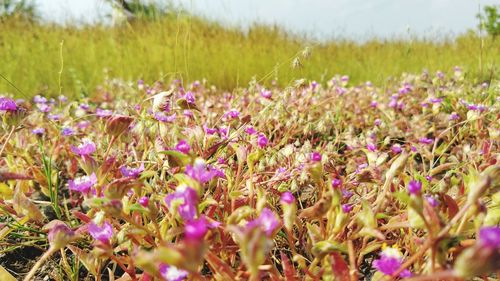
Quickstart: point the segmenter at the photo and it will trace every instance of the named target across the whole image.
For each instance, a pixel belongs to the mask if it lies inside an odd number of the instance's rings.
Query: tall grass
[[[88,94],[107,77],[118,77],[132,80],[143,79],[148,83],[176,78],[187,80],[206,79],[212,84],[224,89],[247,85],[253,78],[264,83],[270,83],[273,79],[283,86],[296,78],[306,78],[323,81],[337,74],[348,74],[353,82],[370,81],[381,83],[390,76],[397,76],[403,72],[448,70],[455,65],[460,65],[471,75],[477,76],[479,80],[488,79],[492,76],[500,60],[499,46],[487,40],[483,49],[483,74],[479,73],[480,37],[471,33],[454,38],[436,41],[424,39],[403,40],[399,39],[385,40],[375,39],[362,43],[345,40],[317,43],[288,34],[277,27],[254,26],[246,33],[195,17],[185,16],[169,16],[160,20],[148,22],[134,22],[129,25],[114,28],[101,26],[67,27],[24,22],[15,19],[0,22],[0,73],[28,96],[40,93],[54,95],[59,92],[59,72],[61,68],[61,42],[64,41],[62,52],[64,60],[64,68],[61,76],[62,92],[71,96]],[[291,68],[292,60],[309,46],[311,51],[309,59],[300,58],[303,68]],[[23,96],[4,80],[0,78],[0,92],[7,92]]]

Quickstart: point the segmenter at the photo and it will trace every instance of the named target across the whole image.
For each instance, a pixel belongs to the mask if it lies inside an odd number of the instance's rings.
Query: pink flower
[[[496,226],[491,226],[487,227],[482,227],[479,232],[479,242],[485,247],[489,247],[493,248],[500,249],[500,227]]]
[[[433,143],[434,141],[434,140],[429,138],[423,137],[421,138],[419,138],[419,143],[428,145]]]
[[[149,198],[146,196],[141,197],[138,201],[138,203],[142,206],[146,208],[147,206],[148,208],[149,202]]]
[[[343,204],[341,207],[343,212],[346,213],[348,213],[352,211],[353,207],[353,205],[349,204]]]
[[[170,210],[175,206],[177,206],[177,212],[185,221],[189,221],[194,219],[197,214],[198,195],[195,190],[190,187],[179,187],[174,193],[170,194],[165,197],[165,202]]]
[[[399,268],[402,264],[403,259],[401,258],[403,257],[400,251],[396,248],[388,247],[383,250],[381,254],[379,259],[373,261],[373,267],[379,271],[386,275],[391,275],[395,273]],[[408,277],[412,275],[408,270],[404,270],[400,275],[400,277]]]
[[[322,160],[322,156],[319,152],[315,151],[311,153],[310,157],[312,162],[320,162]]]
[[[271,99],[272,95],[272,91],[267,90],[263,89],[260,93],[261,97],[268,99]]]
[[[112,225],[108,222],[104,222],[101,227],[95,224],[96,223],[91,222],[88,226],[88,232],[94,239],[106,244],[109,244],[111,239],[113,235],[113,230]]]
[[[377,150],[377,146],[374,144],[370,142],[370,143],[367,144],[367,149],[371,152],[375,152]]]
[[[264,134],[261,133],[257,138],[257,143],[260,148],[263,148],[267,146],[269,142],[267,138]]]
[[[341,179],[335,178],[333,179],[332,180],[332,188],[336,188],[340,187],[342,183]]]
[[[408,185],[408,192],[413,195],[417,195],[420,194],[422,187],[422,183],[420,181],[412,180],[411,180]]]
[[[125,166],[120,167],[120,171],[124,177],[128,177],[135,178],[139,177],[140,173],[144,171],[144,165],[142,162],[141,165],[139,167],[135,168],[129,168]]]
[[[68,185],[69,185],[69,189],[83,193],[88,193],[93,186],[97,183],[97,179],[95,173],[93,173],[89,176],[84,176],[76,178],[73,180],[69,180]]]
[[[291,192],[289,191],[285,191],[287,192],[283,192],[280,197],[280,202],[284,204],[291,204],[295,202],[295,198]]]
[[[41,136],[45,134],[45,129],[43,128],[36,128],[32,130],[32,133],[36,135]]]
[[[265,232],[267,236],[271,236],[274,231],[278,228],[280,223],[276,216],[270,209],[266,208],[264,208],[257,219],[254,220],[247,223],[247,229],[250,229],[254,227],[259,227]]]
[[[189,154],[189,152],[191,148],[189,144],[186,140],[180,140],[176,146],[175,149],[180,152],[185,154]]]
[[[83,138],[82,142],[78,147],[72,146],[71,147],[72,152],[81,156],[84,156],[89,155],[95,152],[96,150],[96,146],[94,142],[87,138]]]
[[[203,128],[206,134],[211,135],[215,134],[217,131],[218,130],[214,128],[210,128],[205,124],[204,123]]]
[[[101,108],[97,108],[96,110],[96,114],[97,116],[102,118],[111,116],[114,113],[110,110],[102,109]]]
[[[200,158],[198,158],[193,165],[187,165],[185,170],[185,174],[196,180],[202,184],[203,184],[211,180],[216,177],[220,177],[223,178],[225,177],[223,171],[217,169],[211,166],[206,164],[204,160]]]
[[[247,126],[245,129],[245,132],[250,135],[253,135],[257,133],[258,132],[254,129],[255,128],[251,126]]]
[[[166,115],[166,113],[162,111],[155,113],[154,116],[155,119],[161,122],[171,123],[175,121],[176,117],[176,113],[175,113],[171,115],[170,116]]]
[[[188,275],[188,272],[184,270],[177,268],[177,267],[165,264],[161,264],[159,268],[159,272],[160,272],[162,278],[166,281],[181,281],[185,279]]]
[[[184,232],[186,239],[191,240],[200,240],[204,237],[208,230],[208,223],[205,217],[201,216],[200,218],[191,220],[186,223],[184,227]]]
[[[17,110],[17,106],[16,102],[12,99],[5,97],[0,97],[0,111],[6,111],[4,112],[11,111],[15,111]]]
[[[393,153],[398,154],[402,152],[402,149],[400,144],[395,144],[391,146],[391,150]]]

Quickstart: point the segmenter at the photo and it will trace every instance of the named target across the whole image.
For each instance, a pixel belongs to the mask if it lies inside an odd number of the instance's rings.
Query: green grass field
[[[18,91],[4,79],[0,79],[0,92],[6,92],[18,96],[32,96],[39,93],[50,95],[58,94],[62,85],[62,92],[69,96],[87,95],[103,82],[103,77],[117,77],[133,81],[142,78],[148,83],[158,80],[182,79],[189,81],[206,78],[210,83],[224,89],[232,89],[238,86],[245,86],[254,78],[264,84],[276,79],[280,85],[286,85],[295,79],[306,78],[324,81],[336,74],[348,74],[353,82],[371,81],[382,84],[387,77],[398,76],[404,72],[419,72],[426,68],[432,72],[439,70],[448,71],[455,65],[463,67],[466,72],[479,80],[487,80],[496,74],[500,57],[499,44],[487,38],[483,39],[472,33],[445,40],[416,39],[410,40],[372,40],[362,43],[345,40],[318,43],[291,35],[276,27],[255,26],[246,35],[235,28],[228,28],[197,18],[186,16],[171,16],[161,20],[146,22],[135,22],[130,25],[115,28],[90,26],[80,28],[45,25],[9,20],[0,23],[0,73],[25,94]],[[302,68],[293,68],[292,63],[295,58],[299,58]],[[306,47],[310,52],[310,58],[303,57]]]

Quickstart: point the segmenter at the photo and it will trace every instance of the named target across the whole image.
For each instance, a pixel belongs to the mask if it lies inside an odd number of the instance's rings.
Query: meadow
[[[120,27],[87,26],[78,28],[44,25],[18,20],[1,21],[0,146],[0,281],[63,280],[170,281],[193,280],[313,280],[344,281],[367,280],[500,280],[500,149],[500,85],[497,68],[499,52],[494,40],[471,33],[441,41],[419,39],[355,42],[340,40],[318,44],[271,27],[255,27],[247,34],[193,17],[165,18],[157,21],[136,22]]]
[[[68,96],[80,97],[92,94],[105,79],[120,78],[129,81],[143,80],[149,83],[156,81],[169,82],[175,79],[190,81],[205,79],[220,89],[231,90],[237,87],[246,87],[253,80],[269,86],[274,81],[283,87],[300,78],[325,82],[336,74],[349,74],[354,84],[369,81],[380,84],[405,72],[410,73],[420,72],[426,69],[433,73],[450,69],[459,64],[477,82],[491,80],[493,75],[497,74],[500,60],[500,50],[497,42],[486,36],[479,37],[474,31],[454,38],[444,35],[440,38],[418,38],[414,36],[403,36],[390,39],[375,39],[360,42],[344,39],[319,42],[285,32],[278,27],[255,26],[245,33],[236,28],[224,27],[200,18],[183,15],[171,15],[154,21],[139,21],[120,27],[93,26],[65,27],[13,19],[1,21],[0,46],[1,74],[25,94],[22,94],[2,78],[0,84],[0,91],[26,98],[39,94],[55,96],[62,90]]]

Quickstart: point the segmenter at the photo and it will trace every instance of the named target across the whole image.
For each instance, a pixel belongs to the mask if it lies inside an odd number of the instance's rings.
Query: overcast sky
[[[304,32],[316,38],[325,38],[340,37],[356,39],[362,39],[374,36],[385,38],[395,36],[404,37],[409,33],[431,38],[462,33],[477,26],[476,14],[479,10],[479,5],[499,4],[500,0],[343,0],[184,0],[171,0],[174,4],[179,4],[192,13],[198,15],[227,24],[242,26],[244,28],[255,22],[273,24],[277,24],[297,33]],[[35,0],[43,17],[47,19],[60,22],[75,19],[85,22],[91,22],[109,13],[111,9],[105,0]]]

